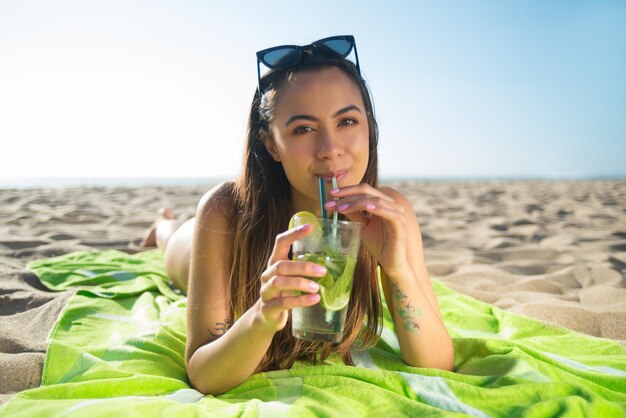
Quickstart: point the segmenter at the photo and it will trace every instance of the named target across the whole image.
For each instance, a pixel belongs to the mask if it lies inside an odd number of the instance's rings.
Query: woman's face
[[[295,211],[307,210],[320,215],[318,180],[321,176],[327,182],[327,188],[331,189],[331,178],[335,176],[340,187],[360,183],[366,171],[369,155],[368,147],[369,133],[365,107],[359,89],[349,77],[338,68],[331,67],[323,70],[296,73],[282,85],[275,107],[274,117],[270,125],[270,135],[264,138],[264,143],[271,156],[282,165],[292,188],[292,203]]]

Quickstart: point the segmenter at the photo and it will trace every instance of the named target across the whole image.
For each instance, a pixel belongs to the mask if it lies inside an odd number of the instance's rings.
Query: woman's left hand
[[[326,202],[326,207],[330,213],[336,211],[346,216],[350,220],[362,223],[361,238],[363,244],[388,275],[393,275],[410,269],[407,254],[407,218],[405,207],[394,199],[385,189],[381,190],[374,188],[368,184],[362,184],[343,187],[336,191],[331,191],[331,196],[337,199]]]

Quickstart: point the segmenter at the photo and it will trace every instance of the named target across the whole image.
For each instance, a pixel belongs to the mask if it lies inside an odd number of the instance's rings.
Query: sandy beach
[[[626,344],[626,180],[602,181],[517,181],[449,182],[399,181],[386,183],[401,190],[411,201],[421,224],[427,265],[432,277],[439,279],[455,290],[504,309],[561,325],[586,334],[614,339]],[[17,392],[39,385],[46,346],[46,337],[70,294],[49,292],[24,268],[29,261],[81,250],[117,249],[129,252],[140,251],[139,243],[160,207],[171,207],[180,218],[192,217],[199,199],[212,185],[190,187],[96,187],[29,189],[0,189],[0,370],[0,405]]]

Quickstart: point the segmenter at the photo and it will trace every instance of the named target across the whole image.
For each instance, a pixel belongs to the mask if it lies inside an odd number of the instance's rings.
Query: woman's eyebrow
[[[320,120],[312,115],[301,114],[291,116],[286,122],[284,127],[288,127],[292,122],[299,119],[316,122]],[[359,107],[355,105],[349,105],[333,113],[333,118],[353,110],[362,113]]]
[[[337,111],[333,116],[334,117],[336,117],[344,113],[346,113],[352,110],[354,110],[360,113],[362,113],[362,112],[359,107],[353,104],[351,105],[349,105]]]
[[[301,119],[315,122],[319,120],[315,117],[310,115],[301,114],[299,115],[294,115],[289,118],[285,124],[285,127],[288,127],[293,121]]]

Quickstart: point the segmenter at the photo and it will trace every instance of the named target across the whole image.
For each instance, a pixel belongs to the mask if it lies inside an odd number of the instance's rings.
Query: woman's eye
[[[294,134],[299,135],[305,134],[312,131],[312,128],[308,126],[299,126],[295,128],[293,132]]]
[[[340,125],[347,126],[353,125],[357,123],[358,122],[354,119],[350,118],[346,118],[346,119],[341,120]]]

